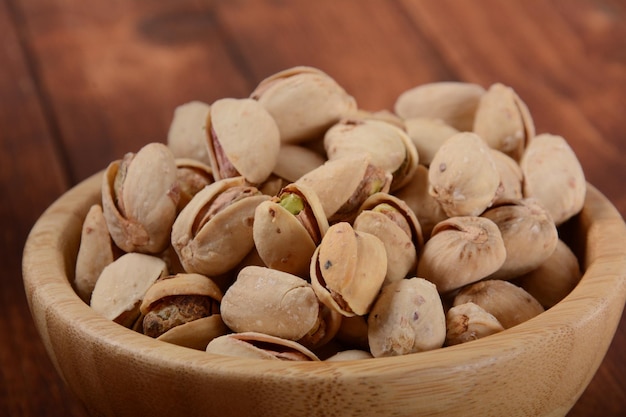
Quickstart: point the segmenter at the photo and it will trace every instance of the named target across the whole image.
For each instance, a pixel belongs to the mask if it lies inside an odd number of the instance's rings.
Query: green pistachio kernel
[[[299,214],[304,208],[304,204],[301,197],[292,193],[288,193],[281,196],[280,201],[280,205],[294,215]]]

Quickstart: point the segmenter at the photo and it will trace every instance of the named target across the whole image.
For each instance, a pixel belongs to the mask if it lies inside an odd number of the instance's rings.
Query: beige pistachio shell
[[[455,296],[453,304],[455,306],[471,302],[476,304],[495,317],[505,329],[507,329],[530,319],[536,316],[545,310],[538,301],[523,289],[507,281],[490,279],[474,283],[464,288]]]
[[[399,189],[410,180],[414,173],[418,162],[418,154],[415,146],[408,136],[405,131],[392,124],[380,120],[370,119],[344,119],[327,130],[324,139],[324,143],[326,154],[330,160],[361,153],[369,154],[371,164],[384,170],[393,176],[391,191]]]
[[[573,290],[580,280],[581,276],[580,266],[577,258],[570,248],[561,240],[559,240],[555,250],[550,257],[537,268],[519,278],[516,282],[542,304],[546,308],[550,308],[560,301]]]
[[[242,177],[218,180],[196,194],[178,216],[172,228],[172,245],[176,251],[182,264],[187,272],[194,272],[210,276],[225,274],[243,260],[253,247],[252,227],[255,209],[260,203],[269,199],[270,197],[259,193],[257,189],[248,185]],[[212,207],[216,210],[219,203],[219,209],[210,218],[206,218]],[[230,196],[220,203],[224,196]]]
[[[180,190],[180,199],[177,208],[178,213],[187,205],[191,198],[206,186],[215,181],[213,176],[212,169],[209,165],[194,159],[186,158],[176,158],[177,176],[178,183]]]
[[[107,228],[101,206],[97,204],[90,208],[83,223],[80,244],[76,260],[76,264],[74,284],[77,293],[84,302],[89,303],[94,288],[97,280],[104,268],[114,260],[112,241]]]
[[[259,101],[269,112],[277,123],[280,133],[281,141],[285,143],[298,143],[319,137],[332,125],[344,117],[356,111],[356,101],[332,78],[321,70],[310,67],[298,66],[279,72],[261,81],[250,97]]]
[[[522,199],[523,197],[522,185],[523,181],[523,173],[518,163],[513,159],[502,152],[495,149],[491,149],[491,153],[500,177],[500,185],[493,204],[496,205],[502,202]]]
[[[288,182],[294,182],[307,173],[323,165],[326,160],[318,153],[306,147],[298,145],[282,144],[279,153],[277,162],[273,172],[279,177],[284,179]]]
[[[355,231],[349,223],[341,222],[330,227],[312,257],[310,273],[312,286],[317,296],[324,304],[345,316],[363,315],[368,313],[385,279],[387,268],[387,260],[384,245],[377,237],[367,233]]]
[[[425,166],[429,166],[434,156],[441,145],[451,136],[459,132],[457,129],[447,124],[443,120],[423,117],[418,117],[405,120],[406,132],[415,146],[419,157],[419,162]]]
[[[150,255],[138,253],[126,253],[104,268],[96,283],[91,299],[91,307],[106,318],[127,327],[131,327],[140,315],[139,307],[147,291],[158,278],[167,275],[165,262],[159,258]]]
[[[186,158],[193,159],[205,164],[210,164],[209,158],[206,145],[206,121],[210,108],[208,104],[198,101],[192,101],[176,107],[170,126],[167,137],[167,144],[176,158]]]
[[[449,346],[464,343],[475,340],[500,332],[504,329],[498,320],[491,314],[487,312],[481,307],[469,301],[468,303],[460,304],[449,309],[446,315],[446,340],[445,344]]]
[[[483,94],[477,109],[473,127],[473,131],[486,141],[490,147],[501,151],[518,161],[523,153],[526,145],[535,135],[534,122],[526,105],[511,87],[496,82]]]
[[[304,336],[297,341],[304,346],[317,351],[321,351],[320,347],[325,349],[330,346],[330,342],[334,340],[339,330],[344,318],[344,316],[320,302],[320,308],[319,319],[314,327]]]
[[[220,179],[238,176],[242,176],[249,182],[253,184],[261,184],[269,177],[277,163],[280,145],[280,136],[277,125],[272,117],[263,106],[253,99],[246,99],[224,98],[214,102],[207,118],[207,140],[209,157],[215,178]]]
[[[166,342],[198,350],[205,350],[209,342],[214,339],[228,333],[228,329],[222,320],[220,314],[213,314],[213,315],[205,317],[176,326],[159,336],[157,340]]]
[[[581,211],[583,206],[586,192],[586,182],[582,167],[573,150],[562,136],[548,134],[542,134],[536,136],[528,145],[520,163],[524,176],[523,192],[525,197],[535,198],[547,209],[557,226],[563,223]]]
[[[350,116],[352,119],[365,120],[377,120],[386,122],[392,124],[397,127],[403,130],[406,130],[405,123],[403,119],[390,111],[385,109],[377,111],[370,111],[362,109],[358,109],[354,114]]]
[[[172,225],[176,217],[180,194],[177,181],[177,172],[175,160],[169,148],[160,143],[148,143],[135,154],[129,153],[120,161],[113,161],[107,168],[102,180],[102,206],[108,229],[115,244],[125,252],[159,253],[167,247]]]
[[[443,306],[435,285],[424,279],[415,277],[394,282],[384,287],[376,301],[368,317],[368,338],[371,352],[374,357],[394,356],[426,351],[442,347],[446,337],[446,320]]]
[[[369,359],[373,358],[372,354],[365,350],[350,349],[352,350],[347,350],[338,352],[325,360],[325,361],[330,362],[349,361],[356,360]]]
[[[434,283],[441,294],[447,293],[484,278],[496,271],[502,266],[506,257],[506,251],[500,230],[494,222],[486,218],[466,216],[450,218],[441,222],[435,226],[431,237],[424,246],[418,265],[417,274]]]
[[[284,187],[276,198],[263,202],[256,207],[253,228],[253,239],[259,256],[268,267],[303,277],[308,277],[311,257],[329,226],[324,210],[316,194],[309,188],[303,184],[292,183]]]
[[[501,233],[506,251],[506,258],[503,264],[490,278],[510,280],[539,267],[543,262],[549,258],[556,248],[558,240],[558,231],[548,212],[534,199],[524,199],[488,209],[482,216],[491,220],[497,225]]]
[[[463,82],[434,82],[417,86],[404,92],[397,98],[394,108],[396,113],[405,120],[418,117],[423,117],[439,119],[460,131],[471,131],[474,120],[474,115],[480,99],[485,90],[481,85]]]
[[[452,136],[443,143],[435,155],[429,168],[430,193],[440,204],[448,216],[478,216],[487,208],[491,206],[497,194],[500,183],[499,174],[489,148],[485,142],[475,134],[468,132],[462,132]]]
[[[260,333],[252,332],[247,332],[243,333],[233,333],[218,337],[209,342],[206,348],[206,352],[211,353],[239,357],[270,360],[297,361],[319,361],[319,358],[312,352],[297,342]]]

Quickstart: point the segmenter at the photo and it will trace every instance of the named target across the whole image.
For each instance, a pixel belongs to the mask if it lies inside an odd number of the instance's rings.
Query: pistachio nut
[[[285,180],[289,183],[294,182],[307,173],[324,164],[326,160],[318,153],[306,147],[298,145],[282,144],[279,153],[277,162],[273,172],[277,176]]]
[[[115,244],[125,252],[159,253],[165,249],[169,243],[170,232],[177,213],[177,205],[180,197],[175,159],[170,150],[162,143],[148,143],[135,154],[131,153],[126,154],[123,159],[112,162],[107,168],[102,180],[102,206],[108,229]]]
[[[172,244],[186,272],[194,272],[209,276],[215,276],[226,273],[242,261],[254,246],[252,230],[255,209],[260,203],[271,198],[262,194],[254,187],[246,184],[244,177],[235,177],[216,181],[197,193],[178,216],[172,228]]]
[[[562,136],[548,134],[539,134],[528,145],[520,162],[524,177],[523,191],[525,197],[531,197],[537,199],[549,212],[557,226],[563,223],[581,211],[584,204],[586,192],[586,182],[582,167],[573,150]]]
[[[356,101],[330,76],[317,68],[298,66],[274,74],[261,81],[250,96],[264,106],[273,117],[279,129],[281,141],[285,143],[298,143],[319,137],[331,126],[342,118],[356,111]]]
[[[454,298],[453,305],[456,306],[470,302],[476,304],[495,317],[505,329],[507,329],[530,319],[536,316],[545,310],[538,301],[523,289],[508,281],[489,279],[474,283],[463,288]]]
[[[307,278],[312,254],[326,232],[329,226],[326,216],[317,196],[312,190],[303,184],[292,183],[285,186],[275,198],[265,201],[258,205],[255,211],[253,227],[253,237],[256,248],[260,257],[268,267]]]
[[[446,219],[435,226],[431,237],[424,246],[418,265],[417,272],[418,276],[423,277],[434,283],[441,294],[445,294],[486,277],[498,270],[504,262],[506,257],[506,251],[500,230],[492,220],[481,217],[464,216]]]
[[[311,283],[316,294],[321,301],[330,308],[346,316],[362,315],[367,314],[379,292],[385,278],[387,269],[387,259],[384,245],[377,237],[367,233],[355,231],[348,222],[339,222],[330,227],[312,256],[310,270]]]
[[[482,86],[476,84],[463,82],[433,82],[420,85],[405,91],[398,97],[394,105],[395,113],[404,119],[423,117],[440,119],[449,125],[460,131],[471,131],[474,123],[474,117],[479,101],[485,90]]]
[[[214,179],[211,167],[197,160],[188,158],[176,158],[177,176],[180,192],[180,199],[177,208],[178,213],[187,205],[191,198],[206,186],[214,182]]]
[[[259,185],[269,177],[277,163],[280,145],[280,138],[278,128],[274,120],[264,107],[254,100],[248,99],[223,98],[214,102],[207,117],[206,124],[208,153],[214,177],[220,179],[242,176],[251,184]]]
[[[514,160],[519,161],[527,143],[535,136],[534,122],[526,105],[511,87],[496,82],[482,95],[475,116],[473,131],[486,141],[491,148],[499,150],[513,158]]]
[[[77,293],[83,301],[89,304],[92,292],[103,269],[114,260],[113,246],[104,217],[101,206],[98,204],[91,206],[84,220],[82,227],[80,244],[76,260],[74,286]]]
[[[429,168],[430,193],[440,204],[448,216],[476,216],[481,214],[486,208],[490,207],[496,197],[500,184],[499,174],[489,148],[485,142],[476,134],[468,132],[461,132],[447,139],[441,146],[435,155]]]
[[[469,302],[468,303],[460,304],[449,309],[446,315],[446,345],[451,346],[475,340],[500,332],[504,329],[498,320],[492,315],[476,304]]]
[[[347,350],[338,352],[325,360],[325,361],[330,362],[348,361],[355,360],[369,359],[373,358],[372,354],[368,351],[364,350],[350,349],[352,350]]]
[[[384,287],[371,310],[368,319],[368,338],[371,352],[374,357],[394,356],[426,351],[442,347],[446,337],[446,320],[442,302],[434,284],[422,278],[415,277],[394,282]]]
[[[418,163],[418,154],[414,144],[404,130],[384,121],[372,119],[343,119],[328,130],[324,137],[324,147],[329,160],[361,153],[369,154],[371,164],[384,170],[392,175],[391,191],[399,189],[409,181],[413,175]]]
[[[216,354],[247,358],[271,360],[296,361],[319,361],[319,359],[315,354],[305,347],[297,342],[261,333],[251,332],[245,332],[243,333],[234,333],[221,336],[214,339],[207,345],[206,352]]]
[[[146,292],[158,278],[167,275],[167,269],[164,261],[154,256],[138,253],[126,253],[105,267],[99,277],[93,291],[90,304],[92,309],[108,319],[130,328],[140,316],[139,308]]]
[[[490,149],[494,161],[500,178],[500,185],[493,203],[495,206],[499,203],[523,198],[522,186],[523,180],[523,173],[518,163],[513,159],[502,152],[495,149]]]
[[[505,261],[497,271],[490,275],[490,278],[510,280],[539,267],[555,250],[558,240],[558,231],[548,212],[534,199],[522,199],[488,209],[482,216],[491,220],[497,225],[501,233],[506,251]]]
[[[209,158],[206,145],[206,119],[210,109],[209,105],[200,101],[192,101],[176,107],[170,126],[167,137],[167,144],[176,158],[182,158],[193,159],[205,164],[210,164]]]
[[[434,156],[441,145],[451,136],[460,132],[456,129],[442,121],[444,120],[424,117],[405,119],[406,132],[415,146],[419,157],[419,162],[425,166],[429,166]]]

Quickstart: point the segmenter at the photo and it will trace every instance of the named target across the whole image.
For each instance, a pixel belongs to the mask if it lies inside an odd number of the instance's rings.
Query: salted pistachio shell
[[[560,301],[573,290],[580,280],[581,274],[580,266],[577,258],[565,242],[559,240],[554,251],[550,257],[537,268],[520,277],[516,283],[523,288],[536,299],[546,308],[550,308]]]
[[[214,339],[228,333],[228,329],[222,320],[220,314],[214,314],[209,316],[201,318],[176,326],[159,336],[157,340],[198,350],[205,350],[209,342]]]
[[[262,183],[269,177],[277,163],[280,145],[280,135],[275,121],[265,108],[253,99],[246,99],[224,98],[216,101],[212,104],[207,119],[207,141],[209,157],[215,178],[220,179],[242,176],[249,182],[257,185]]]
[[[177,208],[178,213],[187,205],[191,198],[206,186],[216,181],[213,176],[212,169],[209,165],[194,159],[188,158],[176,158],[175,161],[177,169],[177,179],[180,191],[180,199]]]
[[[473,131],[486,141],[490,147],[501,151],[518,161],[523,153],[526,145],[535,135],[534,122],[526,105],[512,88],[496,82],[482,95],[475,116]]]
[[[440,204],[448,216],[476,216],[481,214],[486,208],[490,207],[496,197],[500,182],[499,174],[489,148],[483,140],[475,134],[468,132],[462,132],[452,136],[443,143],[435,155],[429,168],[430,193]]]
[[[391,124],[403,130],[406,130],[405,123],[403,119],[390,111],[385,109],[377,111],[370,111],[362,109],[358,109],[355,113],[350,116],[352,119],[363,120],[377,120],[386,122]]]
[[[281,141],[285,143],[298,143],[319,137],[332,125],[342,118],[356,111],[356,101],[332,77],[320,70],[312,67],[298,66],[274,74],[261,81],[252,93],[250,97],[256,100],[265,107],[275,120],[279,128]]]
[[[112,241],[107,228],[101,205],[96,204],[90,207],[82,226],[80,245],[76,259],[76,263],[74,285],[77,293],[84,302],[89,303],[94,288],[97,280],[104,268],[114,260]]]
[[[355,231],[349,223],[341,222],[335,224],[330,227],[312,257],[310,271],[312,286],[317,296],[324,304],[345,316],[363,315],[368,313],[384,281],[387,269],[387,260],[384,245],[377,237],[367,233]]]
[[[498,320],[491,314],[487,312],[481,307],[469,301],[468,303],[460,304],[449,309],[446,315],[446,340],[445,344],[449,346],[464,343],[475,340],[500,332],[504,329]]]
[[[425,166],[429,166],[434,156],[441,145],[451,136],[460,131],[447,124],[443,120],[439,119],[421,117],[405,119],[406,132],[415,146],[419,157],[419,162]]]
[[[269,196],[263,195],[254,187],[247,185],[243,177],[236,177],[217,181],[196,194],[178,216],[172,228],[172,245],[176,251],[182,264],[187,272],[193,272],[211,276],[223,275],[241,262],[253,247],[252,226],[256,207],[262,202],[268,200]]]
[[[523,173],[518,163],[513,159],[502,152],[495,149],[490,150],[500,178],[500,185],[493,203],[495,206],[499,203],[514,200],[518,200],[523,198],[522,184],[523,182]]]
[[[439,119],[460,131],[472,131],[474,117],[479,101],[485,90],[481,85],[463,82],[435,82],[420,85],[405,91],[398,97],[394,105],[395,113],[404,119],[423,117]]]
[[[371,352],[374,357],[394,356],[426,351],[442,347],[446,337],[446,322],[444,309],[435,285],[422,278],[415,277],[394,282],[384,287],[377,299],[368,317],[368,338]]]
[[[434,283],[441,294],[447,293],[484,278],[496,271],[502,266],[506,257],[506,251],[500,230],[494,222],[487,218],[467,216],[446,219],[435,226],[431,237],[424,246],[418,265],[417,274]]]
[[[209,342],[206,348],[206,352],[211,353],[239,357],[270,360],[297,361],[319,361],[319,358],[312,352],[302,345],[294,341],[260,333],[254,332],[246,332],[244,333],[233,333],[218,337]]]
[[[349,350],[346,350],[338,352],[324,360],[330,362],[349,361],[356,360],[369,359],[373,358],[372,354],[368,351],[364,350],[353,349]]]
[[[139,307],[147,291],[158,278],[167,275],[165,262],[159,258],[150,255],[138,253],[126,253],[105,267],[97,281],[92,295],[90,304],[94,311],[126,327],[131,327],[140,315]]]
[[[279,153],[277,162],[273,172],[277,176],[284,179],[288,182],[294,182],[307,173],[323,165],[326,159],[316,152],[303,146],[298,145],[282,144]]]
[[[501,233],[506,251],[506,259],[500,268],[489,277],[493,279],[513,279],[538,267],[554,253],[558,240],[558,231],[548,212],[534,199],[522,199],[488,209],[482,216],[491,220],[497,225]]]
[[[148,143],[135,154],[129,152],[123,159],[110,163],[102,179],[102,201],[103,213],[111,236],[116,245],[126,252],[158,253],[164,250],[169,243],[170,232],[177,213],[177,206],[180,196],[177,180],[177,170],[173,153],[162,143]]]
[[[505,329],[507,329],[530,319],[545,311],[539,302],[522,288],[507,281],[490,279],[471,284],[462,289],[454,298],[453,306],[473,302],[495,317]]]
[[[253,239],[259,256],[268,267],[307,278],[312,254],[326,232],[329,226],[324,210],[316,194],[308,187],[303,184],[292,183],[284,187],[277,197],[259,204],[255,211],[253,227]]]
[[[557,226],[563,223],[581,211],[584,204],[586,189],[585,177],[582,167],[573,150],[562,136],[548,134],[539,134],[528,145],[520,163],[524,176],[523,192],[525,197],[535,198],[547,209]]]
[[[324,136],[324,144],[327,156],[331,160],[360,153],[365,153],[369,155],[371,164],[384,170],[392,175],[391,191],[399,189],[410,180],[414,173],[418,162],[418,154],[415,146],[408,136],[405,131],[392,124],[380,120],[351,118],[344,119],[330,128]]]
[[[167,144],[176,158],[186,158],[193,159],[205,164],[210,164],[209,158],[206,145],[206,119],[210,109],[210,105],[200,101],[191,101],[176,107],[174,113],[167,136]]]

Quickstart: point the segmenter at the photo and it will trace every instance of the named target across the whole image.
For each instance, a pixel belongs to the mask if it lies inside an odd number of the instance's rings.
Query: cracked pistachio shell
[[[476,216],[481,214],[486,208],[490,207],[497,195],[500,183],[500,178],[490,150],[486,143],[478,135],[468,132],[462,132],[452,136],[443,143],[435,155],[429,169],[430,193],[440,204],[448,216]]]
[[[491,153],[500,177],[500,186],[495,199],[494,206],[501,202],[516,200],[523,198],[522,186],[523,178],[523,174],[520,166],[516,161],[504,153],[494,149],[491,149]]]
[[[261,333],[253,332],[246,332],[242,333],[234,333],[215,338],[206,346],[206,352],[211,353],[239,357],[270,360],[297,361],[319,361],[319,359],[315,354],[305,347],[297,342]]]
[[[242,176],[249,182],[253,184],[261,184],[269,177],[277,163],[280,145],[280,138],[278,128],[274,120],[267,110],[256,101],[252,99],[223,98],[216,101],[212,104],[206,121],[208,154],[215,179],[222,179],[231,177]]]
[[[442,302],[434,284],[422,278],[415,277],[394,282],[384,287],[377,299],[368,317],[368,337],[371,354],[375,357],[382,357],[395,356],[431,350],[442,347],[446,337],[446,320]]]
[[[327,218],[316,194],[305,185],[292,183],[284,187],[277,197],[259,204],[255,211],[253,227],[253,239],[258,253],[266,266],[303,277],[307,277],[312,254],[329,227]]]
[[[330,227],[312,257],[310,272],[312,286],[320,301],[329,307],[345,316],[363,315],[368,313],[384,281],[387,269],[387,259],[384,245],[377,237],[367,233],[355,231],[349,223],[339,222]]]
[[[446,340],[445,344],[449,346],[464,343],[475,340],[500,332],[504,329],[498,320],[492,315],[476,304],[469,302],[468,303],[460,304],[449,309],[446,315]]]
[[[178,216],[172,228],[172,245],[186,271],[215,276],[226,273],[243,260],[253,247],[252,227],[256,206],[271,197],[262,194],[254,187],[247,185],[243,177],[236,177],[217,181],[196,194]]]
[[[147,291],[158,278],[167,275],[166,263],[159,258],[150,255],[138,253],[126,253],[104,268],[96,283],[91,299],[90,305],[94,310],[108,319],[130,328],[140,315],[139,307]]]
[[[102,206],[108,229],[115,244],[125,252],[159,253],[168,247],[171,228],[177,213],[177,206],[180,196],[177,180],[177,171],[174,157],[169,149],[162,143],[150,143],[141,148],[136,154],[129,153],[123,159],[110,163],[102,179]]]
[[[351,96],[332,78],[321,70],[312,67],[298,66],[276,73],[260,82],[250,97],[256,100],[268,110],[275,120],[279,128],[281,141],[285,143],[299,143],[320,137],[331,126],[342,118],[356,111],[357,107],[355,99]]]
[[[464,216],[450,218],[441,222],[435,226],[431,237],[424,246],[418,265],[417,273],[435,284],[440,294],[445,294],[486,277],[499,269],[505,261],[506,251],[500,230],[496,224],[488,218]]]
[[[208,104],[198,101],[192,101],[176,107],[170,126],[167,137],[167,144],[176,158],[187,158],[196,160],[205,164],[210,164],[209,158],[206,145],[206,120],[210,107]]]
[[[413,273],[417,265],[417,259],[423,245],[422,231],[418,221],[413,212],[405,202],[394,196],[386,193],[376,193],[369,197],[362,205],[358,215],[354,222],[353,227],[357,232],[365,232],[376,236],[384,243],[387,259],[387,272],[385,280],[385,284],[404,278]]]
[[[417,167],[418,159],[418,154],[415,146],[404,130],[384,121],[372,119],[352,119],[345,119],[334,125],[327,131],[324,137],[324,147],[329,160],[332,160],[360,153],[365,153],[369,155],[371,164],[382,169],[391,174],[393,179],[390,187],[391,191],[399,189],[411,179]]]
[[[523,289],[507,281],[490,279],[471,284],[462,289],[454,298],[453,306],[473,302],[495,317],[505,329],[512,327],[536,316],[545,310],[538,301]]]
[[[581,211],[584,204],[586,189],[586,182],[582,167],[573,150],[562,136],[548,134],[542,134],[536,136],[528,145],[520,163],[524,176],[523,192],[525,197],[535,198],[547,209],[557,226],[563,223]]]
[[[198,350],[205,350],[209,342],[214,339],[228,333],[228,329],[221,318],[220,314],[214,314],[209,316],[197,319],[177,326],[172,328],[158,337],[157,340]]]
[[[485,89],[480,85],[462,82],[434,82],[420,85],[405,91],[397,98],[394,108],[396,113],[405,120],[418,117],[441,119],[447,124],[460,131],[471,131],[477,106],[481,97],[485,93]]]
[[[82,226],[80,245],[77,256],[76,262],[74,286],[81,299],[87,303],[90,302],[91,295],[98,279],[103,269],[114,260],[112,241],[107,228],[101,206],[97,204],[90,207]]]
[[[273,172],[274,174],[290,183],[294,182],[307,173],[323,165],[326,160],[318,153],[308,148],[299,145],[281,144],[277,162]]]
[[[211,166],[197,160],[188,158],[176,158],[177,178],[180,190],[180,198],[177,209],[178,213],[182,210],[195,194],[196,194],[206,186],[214,182]]]
[[[533,199],[523,199],[489,209],[481,216],[491,220],[497,225],[501,233],[506,251],[506,258],[503,264],[497,271],[489,276],[493,279],[513,279],[540,266],[555,250],[558,240],[558,234],[557,229],[548,212]]]
[[[456,129],[442,121],[444,120],[424,117],[418,117],[405,120],[405,124],[407,133],[417,150],[419,157],[419,162],[425,166],[429,166],[434,156],[441,145],[451,136],[460,132]]]
[[[570,248],[561,240],[559,240],[555,250],[550,257],[537,268],[521,277],[517,280],[517,284],[523,288],[542,304],[545,308],[549,308],[553,306],[561,300],[573,290],[580,280],[581,276],[580,266],[577,258]]]
[[[534,122],[526,105],[519,97],[512,88],[496,82],[482,96],[475,115],[473,131],[486,141],[491,148],[496,149],[508,155],[518,162],[526,145],[535,135]]]

